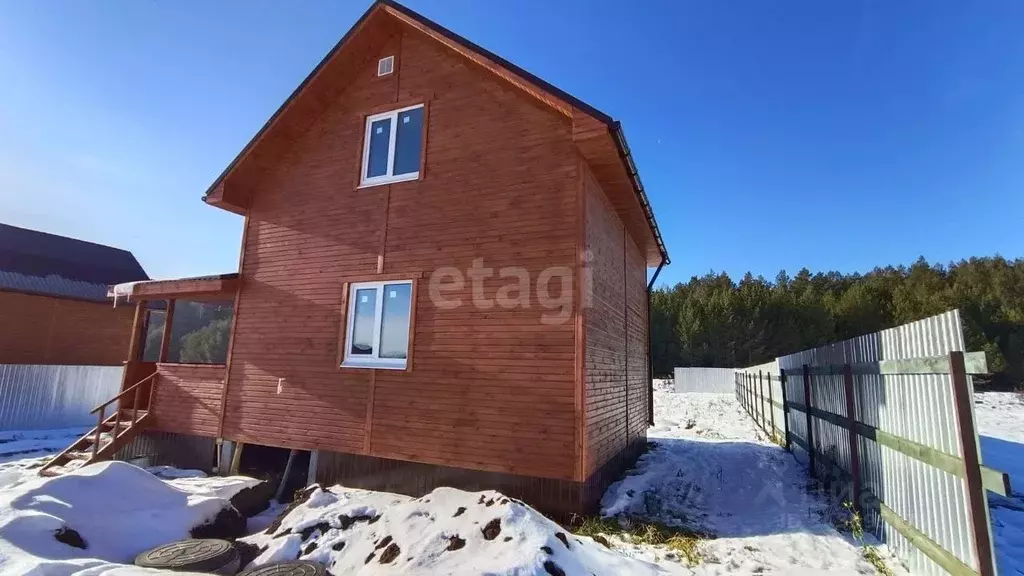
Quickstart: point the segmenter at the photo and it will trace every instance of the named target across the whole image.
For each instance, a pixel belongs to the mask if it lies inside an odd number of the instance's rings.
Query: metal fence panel
[[[674,372],[674,391],[678,393],[731,393],[735,391],[734,369],[728,368],[682,367],[675,367]]]
[[[737,375],[734,380],[733,389],[740,397],[740,401],[748,410],[758,427],[770,437],[781,442],[785,436],[785,419],[784,400],[788,391],[784,390],[777,362],[771,362],[761,365],[737,370]]]
[[[966,483],[960,478],[868,438],[857,436],[861,484],[904,520],[975,571],[980,563],[971,541],[971,521]],[[787,402],[848,417],[845,381],[842,374],[812,374],[810,405],[805,394],[802,366],[831,366],[938,356],[965,349],[958,310],[950,312],[898,327],[778,358],[777,369],[786,370],[785,394]],[[854,374],[852,380],[855,419],[881,431],[962,458],[951,377],[947,374]],[[813,446],[848,474],[853,470],[849,430],[815,415],[808,432],[806,413],[790,405],[788,431],[794,440],[790,447],[801,462],[810,459],[802,446],[813,435]],[[890,545],[906,562],[912,571],[930,576],[947,573],[880,517],[880,512],[865,508],[864,526]],[[735,389],[753,401],[750,413],[758,422],[763,401],[756,383],[752,394],[748,389],[760,372],[775,372],[769,364],[743,369]],[[786,434],[785,417],[776,417],[776,428]],[[815,465],[819,472],[826,472],[819,458]],[[973,383],[968,376],[968,387],[973,391]]]
[[[117,366],[6,365],[0,365],[0,430],[30,430],[87,426],[95,423],[95,418],[90,412],[94,407],[117,394],[121,383],[123,367]]]

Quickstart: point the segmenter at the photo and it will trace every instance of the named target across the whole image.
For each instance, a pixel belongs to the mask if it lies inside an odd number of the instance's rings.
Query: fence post
[[[768,376],[768,393],[769,399],[768,408],[770,416],[770,423],[771,425],[770,432],[771,439],[774,443],[775,439],[776,429],[775,425],[774,402],[771,373],[769,371]]]
[[[743,372],[743,409],[746,410],[746,415],[751,416],[751,387],[746,379],[750,374]]]
[[[762,428],[770,437],[770,430],[768,426],[769,420],[769,407],[767,399],[767,392],[765,391],[764,380],[764,373],[759,371],[759,388],[761,391],[762,397],[761,401],[762,411],[762,417],[763,421]]]
[[[812,416],[810,411],[812,407],[810,376],[809,365],[803,364],[804,403],[806,422],[806,431],[809,460],[810,473],[812,477],[816,477],[815,454],[816,448],[814,442],[814,437],[812,425]]]
[[[968,500],[972,524],[972,537],[977,557],[980,576],[994,576],[995,572],[990,525],[989,512],[981,475],[981,463],[978,444],[978,439],[974,423],[971,393],[968,385],[963,352],[955,351],[949,353],[950,372],[957,415],[959,437],[962,449]]]
[[[756,389],[754,385],[754,377],[752,373],[749,376],[751,396],[751,416],[754,421],[756,427],[757,424],[757,394]]]
[[[755,423],[756,426],[757,422],[757,417],[756,390],[754,386],[754,379],[753,374],[750,374],[749,377],[750,386],[751,402],[750,406],[751,410],[751,416]]]
[[[743,371],[743,392],[746,393],[746,415],[751,416],[751,375]]]
[[[744,382],[745,402],[745,406],[746,412],[749,417],[750,414],[750,405],[751,407],[750,397],[749,374],[744,371]]]
[[[852,497],[855,508],[860,511],[861,501],[861,476],[859,438],[856,428],[857,420],[857,414],[855,398],[855,390],[853,384],[853,378],[851,366],[847,362],[843,370],[847,415],[849,419],[850,428],[847,432],[849,437],[851,460],[852,490]]]
[[[759,396],[758,404],[760,415],[760,420],[759,427],[767,433],[766,428],[766,424],[764,400],[764,395],[762,371],[758,370],[758,384],[757,388]]]
[[[787,377],[785,369],[780,368],[780,380],[782,393],[783,413],[783,420],[785,439],[785,449],[791,452],[790,416],[787,387]]]

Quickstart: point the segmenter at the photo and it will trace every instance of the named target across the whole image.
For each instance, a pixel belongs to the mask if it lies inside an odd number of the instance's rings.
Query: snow
[[[225,499],[230,499],[243,489],[253,487],[261,483],[259,479],[243,476],[202,478],[194,477],[184,477],[165,480],[166,484],[188,493],[203,496]]]
[[[754,574],[764,572],[792,574],[872,574],[875,569],[863,559],[857,542],[833,528],[838,509],[809,488],[807,470],[788,453],[768,441],[742,410],[731,394],[674,394],[667,387],[655,388],[655,425],[649,429],[648,439],[657,446],[641,457],[636,469],[609,489],[601,503],[604,516],[631,516],[716,536],[700,546],[706,560],[692,569],[695,574]],[[873,542],[897,574],[903,570],[883,547]]]
[[[89,428],[76,427],[50,430],[17,430],[0,432],[0,464],[62,451],[73,441],[91,429]]]
[[[206,478],[207,474],[201,470],[181,469],[170,466],[150,466],[145,468],[146,471],[162,479],[166,480],[184,478]]]
[[[982,452],[982,462],[987,466],[1009,474],[1014,497],[1008,498],[989,493],[990,511],[994,545],[999,573],[1005,575],[1024,574],[1024,395],[1011,392],[975,392],[975,413]]]
[[[131,282],[127,282],[114,285],[110,287],[110,292],[113,296],[113,306],[116,308],[120,298],[123,297],[127,300],[131,295],[136,285],[140,284],[147,281],[133,281]]]
[[[0,446],[13,441],[32,440],[42,440],[80,436],[89,430],[89,427],[74,427],[70,428],[66,428],[43,430],[18,430],[0,431]]]
[[[180,469],[170,466],[151,466],[144,469],[149,473],[165,481],[169,485],[189,493],[217,498],[230,499],[242,490],[259,485],[261,480],[245,476],[208,477],[206,473],[200,470]]]
[[[271,534],[262,533],[242,539],[262,549],[252,567],[299,557],[325,564],[332,573],[359,575],[405,574],[414,575],[459,574],[503,574],[525,576],[549,574],[544,564],[558,567],[568,575],[668,575],[689,573],[678,565],[659,566],[620,554],[588,538],[575,536],[523,503],[509,499],[495,491],[467,492],[451,488],[439,488],[420,498],[334,486],[327,489],[316,487],[307,501],[290,512]],[[449,551],[458,537],[464,546]],[[501,529],[496,535],[487,530],[494,524]],[[389,560],[388,553],[395,548],[395,557]]]
[[[247,519],[247,529],[249,533],[255,533],[264,531],[270,525],[283,513],[288,505],[281,503],[276,500],[271,500],[268,505],[267,509],[260,513]]]
[[[72,574],[88,568],[87,574],[101,573],[113,563],[131,563],[136,555],[158,545],[188,538],[190,529],[213,519],[229,502],[222,498],[178,489],[141,469],[123,462],[101,462],[55,478],[42,478],[30,473],[14,477],[15,471],[9,469],[6,483],[0,493],[0,573],[23,574],[33,570],[47,574]],[[78,532],[88,545],[83,551],[54,540],[53,532],[67,526]],[[136,569],[128,569],[127,573],[142,573]]]
[[[1024,395],[1012,392],[982,392],[975,394],[975,413],[982,451],[982,460],[986,466],[1008,473],[1011,477],[1011,484],[1020,485],[1013,490],[1024,493]]]
[[[873,574],[875,569],[863,559],[860,545],[848,534],[835,530],[838,508],[813,489],[804,467],[760,432],[730,394],[673,394],[671,379],[655,381],[655,425],[647,431],[652,447],[626,476],[609,489],[602,502],[602,514],[627,522],[655,522],[705,537],[698,546],[703,561],[688,567],[664,546],[633,543],[616,534],[605,535],[611,547],[571,533],[525,505],[492,491],[473,493],[442,487],[420,498],[337,487],[311,491],[308,500],[277,519],[286,507],[276,502],[248,523],[254,534],[243,539],[261,549],[253,565],[300,557],[324,563],[336,574],[451,574],[478,573],[545,576],[548,561],[569,575],[654,574]],[[48,455],[66,446],[81,430],[0,432],[0,573],[137,575],[160,573],[124,565],[146,548],[188,537],[188,529],[213,517],[234,494],[258,482],[248,477],[208,477],[200,472],[164,467],[139,468],[120,462],[98,463],[56,478],[42,479],[35,474]],[[1024,403],[1018,394],[986,392],[976,394],[976,411],[985,464],[1010,473],[1018,488],[1024,485]],[[1024,494],[1008,498],[990,495],[995,545],[1001,574],[1024,574]],[[64,525],[75,528],[90,546],[85,551],[54,541],[52,531]],[[906,573],[885,548],[869,538],[897,574]],[[485,539],[484,528],[495,520],[502,531],[494,539]],[[399,549],[389,564],[380,561],[392,543]],[[447,550],[455,535],[464,541],[463,548]]]

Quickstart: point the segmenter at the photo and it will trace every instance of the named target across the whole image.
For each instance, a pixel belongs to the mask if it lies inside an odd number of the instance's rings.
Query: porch
[[[108,293],[116,306],[122,298],[135,305],[135,313],[119,394],[91,410],[96,416],[96,426],[41,468],[40,475],[58,475],[96,461],[112,458],[118,450],[132,442],[142,430],[184,434],[214,438],[219,435],[223,414],[228,348],[240,284],[238,274],[168,280],[136,282],[112,286]]]
[[[137,406],[149,415],[146,429],[211,437],[219,436],[227,372],[227,354],[240,282],[238,273],[222,275],[131,283],[111,287],[109,295],[117,301],[126,299],[136,307],[121,391],[130,390],[135,384],[150,379],[137,387],[135,393],[122,398],[122,406],[130,408]]]

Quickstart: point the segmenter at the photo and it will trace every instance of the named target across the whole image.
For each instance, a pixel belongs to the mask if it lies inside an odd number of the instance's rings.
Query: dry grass
[[[875,547],[868,545],[863,545],[861,551],[862,557],[874,567],[877,573],[881,576],[893,576],[892,570],[886,565],[884,560]]]
[[[775,444],[783,448],[787,448],[786,443],[785,435],[774,432],[772,435],[771,441]]]
[[[698,565],[704,558],[703,543],[710,535],[698,533],[681,528],[668,526],[658,522],[651,522],[636,518],[606,518],[590,516],[588,517],[575,517],[570,525],[572,532],[578,535],[587,536],[608,547],[613,546],[607,537],[614,536],[632,544],[657,546],[667,548],[674,553],[689,566]]]
[[[886,564],[881,555],[875,547],[864,543],[863,521],[860,512],[849,502],[842,503],[847,515],[843,518],[837,518],[834,524],[838,530],[850,533],[861,546],[861,556],[875,568],[877,574],[881,576],[893,576],[893,572]]]

